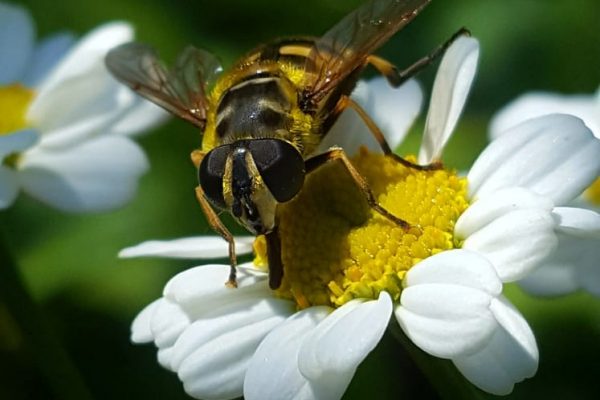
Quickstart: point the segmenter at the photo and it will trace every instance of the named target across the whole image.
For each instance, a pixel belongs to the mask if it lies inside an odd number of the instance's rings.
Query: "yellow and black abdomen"
[[[224,92],[216,108],[215,121],[215,134],[221,144],[228,144],[240,139],[259,138],[270,138],[285,137],[293,123],[291,114],[295,102],[288,92],[284,78],[265,73],[260,73],[236,84]]]

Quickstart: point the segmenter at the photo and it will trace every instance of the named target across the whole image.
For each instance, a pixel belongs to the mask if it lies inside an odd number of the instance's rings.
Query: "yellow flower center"
[[[593,204],[596,205],[600,206],[600,177],[598,177],[592,184],[584,193],[584,197]]]
[[[410,223],[412,227],[407,231],[372,210],[341,163],[332,163],[308,175],[302,190],[296,198],[280,207],[279,224],[284,270],[283,283],[277,291],[278,296],[295,300],[300,308],[316,305],[339,306],[355,298],[377,298],[381,291],[386,291],[397,301],[402,290],[402,281],[407,271],[422,259],[457,246],[453,236],[455,222],[468,206],[466,195],[466,179],[459,177],[451,170],[421,171],[405,167],[390,158],[361,149],[360,153],[351,161],[367,180],[378,202],[394,215]],[[266,259],[263,238],[257,240],[255,262],[260,263]]]
[[[19,84],[12,84],[5,86],[0,86],[0,135],[7,134],[25,128],[27,124],[26,116],[28,107],[33,99],[33,91]]]

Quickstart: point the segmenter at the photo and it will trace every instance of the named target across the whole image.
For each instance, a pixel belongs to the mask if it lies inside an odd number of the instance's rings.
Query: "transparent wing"
[[[321,98],[357,68],[363,65],[367,57],[398,31],[407,25],[431,0],[371,0],[348,15],[316,41],[307,58],[306,68],[308,72],[306,85],[309,89],[308,97]]]
[[[222,69],[217,59],[208,52],[189,46],[179,55],[173,68],[169,69],[160,61],[154,49],[149,46],[133,42],[121,45],[111,50],[107,55],[105,61],[107,67],[114,77],[128,86],[141,95],[183,119],[203,129],[206,121],[207,99],[206,94],[208,88]]]

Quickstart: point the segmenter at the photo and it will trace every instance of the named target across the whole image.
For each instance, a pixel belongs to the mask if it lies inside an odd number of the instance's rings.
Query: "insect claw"
[[[238,287],[237,280],[236,282],[235,278],[232,280],[230,279],[225,282],[225,286],[228,288],[230,288],[234,289]]]

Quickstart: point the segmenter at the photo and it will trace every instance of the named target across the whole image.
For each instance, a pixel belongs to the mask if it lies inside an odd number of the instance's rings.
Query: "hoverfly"
[[[319,38],[283,39],[258,47],[237,61],[228,71],[224,72],[216,58],[209,53],[189,46],[181,53],[172,69],[165,68],[152,48],[138,43],[128,43],[111,50],[106,58],[106,66],[115,77],[143,96],[199,128],[204,133],[201,148],[192,152],[192,160],[198,170],[199,185],[196,189],[196,196],[212,228],[228,242],[231,269],[227,285],[236,286],[236,257],[233,237],[221,221],[215,209],[229,211],[238,222],[252,233],[266,236],[270,288],[275,289],[280,286],[283,276],[280,242],[277,227],[277,206],[295,197],[301,189],[306,175],[329,161],[340,160],[363,193],[372,208],[393,222],[405,228],[411,227],[408,223],[396,217],[379,205],[365,180],[353,166],[342,149],[336,146],[321,154],[313,155],[314,150],[344,110],[351,107],[364,120],[385,153],[411,168],[426,169],[438,168],[439,164],[420,166],[409,162],[394,154],[376,125],[362,108],[349,97],[363,69],[369,64],[386,77],[391,85],[398,86],[439,56],[457,36],[467,32],[463,29],[431,53],[403,71],[372,53],[395,33],[407,25],[431,0],[371,0],[349,14]]]

